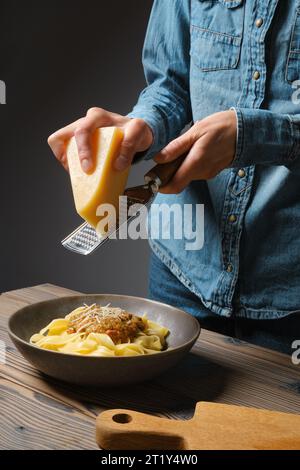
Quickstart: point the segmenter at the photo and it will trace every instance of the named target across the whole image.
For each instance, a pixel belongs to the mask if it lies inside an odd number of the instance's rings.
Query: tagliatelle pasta
[[[95,304],[90,306],[85,305],[74,310],[64,318],[59,318],[54,320],[38,333],[33,335],[30,340],[31,344],[41,348],[68,354],[105,357],[124,356],[137,356],[158,353],[166,347],[166,338],[169,333],[168,329],[150,320],[145,316],[141,318],[119,308],[113,308],[109,306],[102,307]]]

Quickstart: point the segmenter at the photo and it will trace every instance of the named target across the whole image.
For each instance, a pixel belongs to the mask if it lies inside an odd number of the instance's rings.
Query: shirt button
[[[253,78],[254,80],[258,80],[260,77],[260,72],[259,71],[255,71],[253,74]]]
[[[255,22],[256,27],[259,28],[263,25],[263,20],[262,18],[258,18]]]
[[[230,264],[228,264],[227,267],[227,269],[226,269],[228,273],[232,273],[233,271],[233,266]]]
[[[238,171],[238,175],[240,178],[244,178],[246,174],[245,171],[246,170],[241,169]]]
[[[237,218],[233,213],[232,215],[230,215],[228,219],[230,223],[232,223],[236,222]]]

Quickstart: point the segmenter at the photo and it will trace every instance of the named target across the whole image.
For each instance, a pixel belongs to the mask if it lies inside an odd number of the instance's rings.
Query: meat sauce
[[[77,315],[77,317],[70,319],[70,325],[67,331],[70,334],[79,332],[83,332],[87,334],[94,333],[98,333],[107,334],[115,344],[126,343],[135,339],[139,333],[145,331],[145,324],[141,318],[126,311],[121,311],[115,312],[111,308],[111,314],[101,315],[94,313]]]

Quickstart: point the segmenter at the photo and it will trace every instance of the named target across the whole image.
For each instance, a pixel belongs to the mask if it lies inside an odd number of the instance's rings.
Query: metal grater
[[[94,251],[99,243],[101,243],[101,240],[98,236],[94,228],[89,225],[88,223],[84,223],[76,229],[67,237],[61,242],[64,247],[69,250],[82,255],[88,255]],[[105,240],[103,240],[102,242],[103,244]]]
[[[127,223],[138,215],[141,206],[149,206],[160,188],[167,184],[172,178],[181,164],[185,156],[170,163],[157,165],[144,176],[145,184],[140,186],[129,188],[125,190],[124,194],[127,198],[127,207],[120,207],[120,220],[126,220]],[[99,237],[94,228],[86,222],[76,229],[61,242],[65,248],[75,253],[86,256],[92,253],[107,241],[116,235],[122,225],[117,224],[116,230],[112,231],[104,236]],[[135,204],[137,205],[137,211],[132,215],[128,217],[128,209]],[[122,213],[126,209],[126,214]]]
[[[99,237],[95,229],[86,222],[80,226],[76,229],[61,242],[64,247],[69,250],[78,254],[86,256],[94,252],[99,246],[103,244],[114,236],[119,230],[121,226],[117,224],[116,230],[112,231],[104,236]],[[120,214],[120,219],[125,221],[125,217],[127,223],[131,220],[135,218],[138,213],[138,205],[137,210],[134,214],[127,218],[128,211],[131,206],[135,204],[139,204],[139,206],[149,204],[150,200],[144,204],[142,200],[135,198],[129,198],[127,195],[127,207],[121,207]],[[135,189],[136,188],[130,188],[128,191]],[[122,211],[126,211],[126,213],[122,214]]]

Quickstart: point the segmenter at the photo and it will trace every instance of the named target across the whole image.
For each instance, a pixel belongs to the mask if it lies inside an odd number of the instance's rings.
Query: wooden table
[[[0,339],[6,343],[6,364],[0,366],[1,393],[0,400],[0,449],[96,449],[95,438],[95,419],[98,413],[109,408],[126,408],[179,419],[189,419],[193,414],[195,403],[199,401],[211,401],[250,406],[290,412],[300,413],[300,366],[293,365],[290,357],[229,338],[212,332],[202,331],[200,339],[186,359],[166,375],[148,383],[126,388],[108,389],[85,388],[66,384],[43,376],[23,359],[11,342],[7,333],[7,320],[14,311],[28,304],[57,297],[74,294],[69,290],[49,284],[10,292],[0,295]]]

